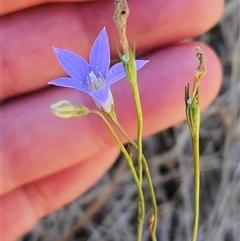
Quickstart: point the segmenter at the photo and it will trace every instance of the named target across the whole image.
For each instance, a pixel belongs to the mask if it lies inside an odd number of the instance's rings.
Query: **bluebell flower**
[[[110,88],[111,85],[126,76],[122,62],[120,62],[114,65],[109,69],[110,63],[110,51],[107,32],[104,27],[103,29],[97,37],[93,45],[91,50],[89,60],[89,64],[85,59],[74,53],[68,50],[64,49],[57,48],[53,48],[56,56],[60,64],[70,77],[63,77],[55,79],[48,83],[58,86],[74,88],[82,91],[89,94],[93,99],[96,105],[105,112],[110,113],[113,109],[114,104],[112,94]],[[136,69],[138,70],[144,66],[148,61],[142,60],[136,60]]]

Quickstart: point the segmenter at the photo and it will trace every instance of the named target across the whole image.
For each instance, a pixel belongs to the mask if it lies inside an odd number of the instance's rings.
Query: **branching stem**
[[[152,240],[152,241],[156,241],[157,240],[156,235],[156,231],[158,216],[157,206],[156,201],[155,194],[151,177],[150,173],[145,156],[141,153],[141,160],[145,174],[146,174],[147,181],[151,199],[153,210],[153,219],[152,223],[149,224],[149,229],[151,234]],[[133,147],[138,151],[138,146],[135,141],[132,140],[132,139],[126,132],[118,121],[117,119],[110,115],[110,117],[114,123],[120,131]]]
[[[143,193],[142,189],[142,185],[140,182],[139,178],[135,169],[131,158],[128,152],[124,146],[114,130],[108,121],[105,117],[100,111],[94,110],[90,110],[89,114],[90,113],[93,113],[98,115],[104,122],[112,135],[119,146],[127,161],[131,172],[138,190],[138,223],[137,236],[136,241],[141,241],[142,237],[142,228],[144,220],[145,212],[145,206]]]

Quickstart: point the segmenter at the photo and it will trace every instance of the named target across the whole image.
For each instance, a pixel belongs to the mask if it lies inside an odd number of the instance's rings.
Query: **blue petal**
[[[143,66],[149,62],[149,60],[136,60],[136,69],[138,70],[142,68]]]
[[[111,67],[108,73],[106,78],[107,84],[111,85],[112,84],[116,82],[126,76],[126,75],[122,62],[119,62]],[[150,61],[142,60],[136,60],[136,69],[138,70],[142,68],[145,64],[149,62]]]
[[[106,76],[110,65],[110,52],[108,40],[108,36],[106,31],[104,27],[103,29],[97,37],[94,43],[93,44],[90,55],[90,60],[89,58],[90,65],[94,73],[97,77],[102,77],[100,76],[99,75],[99,71],[105,79]]]
[[[103,103],[104,102],[100,102],[93,98],[93,100],[97,106],[99,108],[105,112],[108,113],[112,112],[113,110],[114,103],[112,94],[110,88],[108,91],[108,96],[107,100]]]
[[[107,77],[106,75],[106,80],[107,84],[111,85],[112,84],[116,82],[126,76],[125,69],[124,71],[123,63],[121,62],[118,63],[112,66],[108,72]]]
[[[78,55],[68,50],[56,48],[53,48],[57,58],[59,62],[65,71],[74,79],[76,79],[82,81],[82,83],[86,83],[88,74],[91,72],[91,69],[87,61]]]
[[[107,98],[108,100],[109,90],[109,86],[107,85],[102,88],[98,90],[92,91],[88,94],[97,101],[102,103],[106,102]]]
[[[72,79],[74,78],[66,77],[60,77],[62,78],[58,78],[53,80],[49,82],[48,83],[48,84],[52,84],[57,86],[66,87],[74,88],[82,91],[88,93],[90,92],[86,85],[82,83],[78,80]]]

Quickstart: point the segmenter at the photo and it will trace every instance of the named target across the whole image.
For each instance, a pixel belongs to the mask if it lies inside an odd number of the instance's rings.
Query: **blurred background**
[[[240,92],[240,0],[228,0],[225,4],[225,8],[222,18],[216,26],[206,33],[196,38],[210,45],[217,53],[221,61],[224,74],[223,83],[218,98],[202,114],[200,137],[201,167],[201,190],[200,221],[198,241],[240,241],[240,235]],[[19,241],[131,241],[135,239],[136,197],[136,188],[124,159],[121,155],[109,172],[88,192],[60,210],[47,216]],[[155,188],[159,214],[159,220],[157,233],[159,241],[183,241],[190,240],[191,232],[193,208],[193,172],[190,133],[185,122],[144,139],[144,152],[149,164]],[[151,203],[145,179],[144,186],[146,197],[146,205],[147,217],[151,211]],[[143,241],[150,240],[147,223],[143,235]]]

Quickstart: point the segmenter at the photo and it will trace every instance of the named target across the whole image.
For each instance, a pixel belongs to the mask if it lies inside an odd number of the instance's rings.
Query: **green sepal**
[[[134,43],[133,49],[129,49],[129,56],[123,56],[115,43],[115,47],[119,57],[123,64],[125,72],[126,72],[127,77],[130,82],[131,83],[135,83],[137,80],[137,74],[135,58],[135,45]]]
[[[186,113],[187,121],[189,126],[190,132],[192,137],[196,137],[197,133],[199,133],[200,123],[200,113],[199,94],[199,90],[197,89],[196,93],[193,98],[193,99],[190,98],[189,91],[189,83],[186,88],[185,86],[185,99]]]

